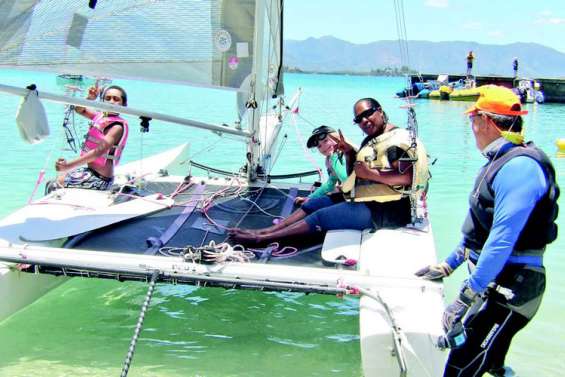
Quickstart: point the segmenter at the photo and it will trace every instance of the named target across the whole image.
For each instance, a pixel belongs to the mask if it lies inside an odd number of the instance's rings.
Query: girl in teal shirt
[[[295,201],[296,205],[301,205],[311,198],[318,198],[330,193],[336,191],[337,185],[346,180],[347,176],[345,161],[338,153],[335,148],[336,142],[327,135],[332,134],[337,138],[339,137],[336,131],[329,127],[323,125],[313,130],[312,134],[307,141],[307,147],[310,148],[316,147],[320,153],[326,157],[325,162],[328,174],[328,179],[319,187],[307,197],[297,197]]]

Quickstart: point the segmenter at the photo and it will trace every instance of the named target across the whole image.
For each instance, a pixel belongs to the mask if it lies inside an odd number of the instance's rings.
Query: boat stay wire
[[[399,46],[400,51],[401,65],[410,70],[410,62],[406,24],[405,19],[404,4],[403,0],[394,0],[395,15]],[[407,109],[407,129],[410,135],[410,148],[415,150],[417,147],[418,127],[414,102],[413,101],[412,85],[409,73],[405,73],[407,94],[404,99],[407,103],[402,107]],[[412,224],[422,220],[418,217],[417,208],[417,194],[421,188],[417,186],[416,172],[415,165],[417,162],[417,158],[405,159],[413,165],[412,174],[412,184],[410,196]]]
[[[130,345],[122,370],[120,377],[127,377],[132,360],[134,355],[135,349],[143,324],[145,316],[150,304],[154,290],[157,279],[160,273],[160,270],[154,270],[151,276],[151,279],[149,283],[149,287],[143,304],[142,306],[134,332],[134,334],[131,340]]]
[[[408,43],[406,27],[405,19],[404,6],[403,0],[394,0],[395,13],[396,19],[396,25],[399,45],[401,62],[401,69],[403,65],[408,69],[410,69],[410,61]],[[410,83],[407,87],[408,93],[408,97],[412,96],[412,91]],[[409,76],[407,73],[406,77],[409,82]]]

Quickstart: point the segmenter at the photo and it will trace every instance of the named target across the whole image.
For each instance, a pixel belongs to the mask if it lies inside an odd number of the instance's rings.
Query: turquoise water
[[[129,376],[361,376],[358,330],[358,301],[354,298],[341,299],[330,296],[252,292],[158,285],[138,346]],[[119,375],[146,288],[143,284],[74,279],[0,324],[0,376],[98,376]],[[445,257],[459,240],[459,228],[467,209],[467,196],[482,158],[476,149],[468,121],[462,113],[469,103],[421,101],[416,108],[421,136],[430,154],[437,159],[432,171],[429,206],[439,258]],[[387,78],[288,74],[284,80],[289,97],[299,86],[304,90],[297,127],[304,135],[321,123],[341,129],[348,137],[359,142],[362,134],[351,122],[353,102],[360,97],[373,96],[379,99],[394,124],[403,125],[407,116],[393,93],[403,86],[403,79]],[[561,376],[565,370],[565,329],[562,325],[565,291],[565,245],[562,237],[549,247],[545,260],[548,273],[548,288],[540,311],[532,323],[514,339],[507,361],[521,376]],[[62,105],[46,104],[54,138],[35,146],[26,145],[18,137],[14,120],[18,98],[0,94],[0,137],[3,147],[0,170],[1,217],[23,205],[31,192],[40,169],[45,165],[50,172],[58,155],[71,156],[70,152],[62,151],[61,123],[63,109]],[[127,90],[131,106],[221,124],[235,121],[235,95],[219,91],[120,81]],[[244,145],[234,140],[220,138],[211,133],[159,122],[152,122],[150,134],[132,133],[124,158],[131,161],[188,140],[196,160],[227,169],[236,169],[243,163]],[[544,104],[540,106],[528,105],[527,135],[551,155],[555,155],[555,140],[564,136],[565,105]],[[299,145],[294,127],[289,123],[286,129],[288,140],[274,171],[280,173],[313,168]],[[60,91],[52,75],[0,73],[0,83],[19,85],[38,84],[39,90]],[[446,284],[448,300],[452,299],[465,273],[462,267]],[[565,159],[553,158],[560,182],[565,174]],[[565,223],[563,215],[558,221],[562,230]],[[320,156],[312,155],[321,166]],[[137,128],[131,117],[132,131]]]

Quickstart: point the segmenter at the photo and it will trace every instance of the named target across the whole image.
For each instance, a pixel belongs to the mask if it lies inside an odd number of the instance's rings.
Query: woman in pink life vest
[[[78,106],[74,110],[92,121],[79,157],[71,161],[66,161],[63,157],[57,160],[55,165],[56,171],[64,173],[57,178],[59,184],[65,187],[71,187],[89,189],[106,190],[113,184],[114,168],[118,164],[128,137],[128,126],[127,121],[120,117],[118,113],[105,113]],[[104,89],[100,96],[102,101],[112,105],[127,106],[127,94],[121,87],[113,85]],[[100,90],[96,87],[90,87],[87,99],[92,100],[97,98]]]

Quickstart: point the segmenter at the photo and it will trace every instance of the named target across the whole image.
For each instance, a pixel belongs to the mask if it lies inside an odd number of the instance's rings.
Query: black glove
[[[414,273],[416,276],[421,277],[428,280],[439,280],[450,275],[454,271],[446,262],[442,262],[442,263],[434,265],[430,265],[423,268]]]
[[[474,301],[479,295],[469,287],[465,281],[457,299],[445,309],[443,316],[442,322],[445,333],[449,333],[457,323],[461,322],[462,318],[463,318]]]

